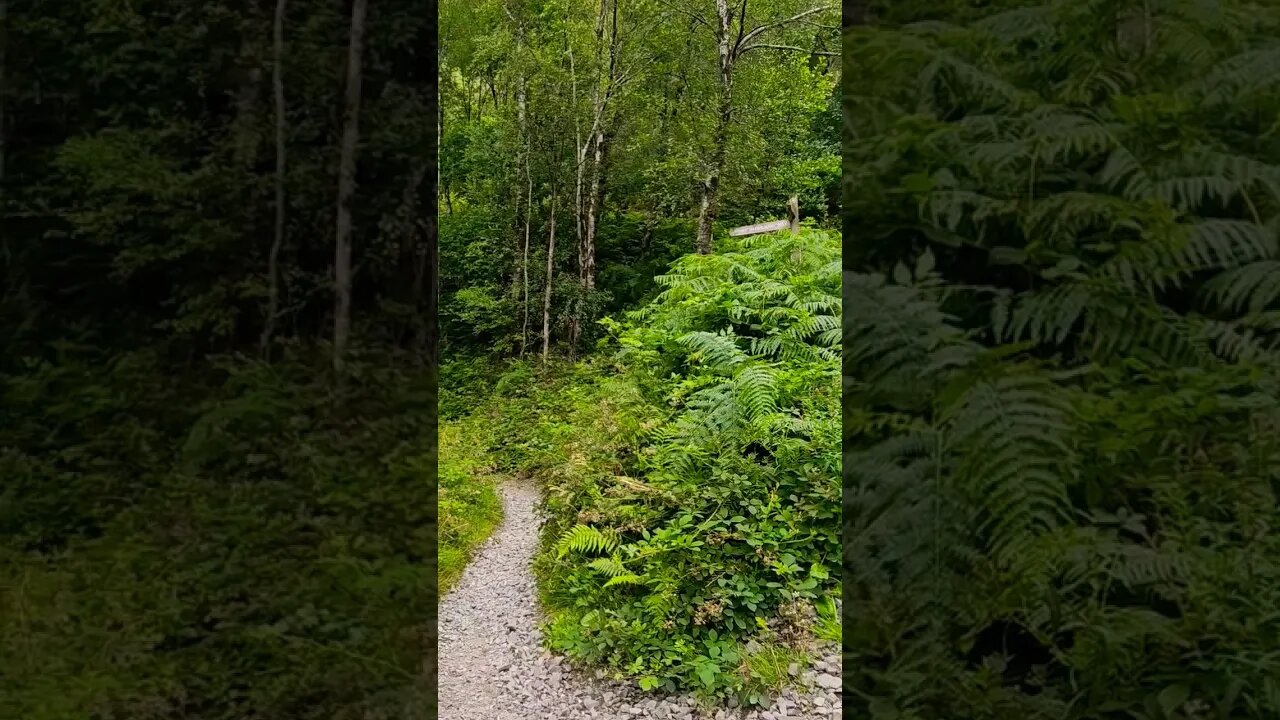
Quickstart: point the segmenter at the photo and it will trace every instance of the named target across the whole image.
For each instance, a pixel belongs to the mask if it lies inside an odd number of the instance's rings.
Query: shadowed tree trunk
[[[268,304],[260,344],[260,353],[264,359],[269,359],[270,345],[279,309],[279,281],[278,258],[284,241],[286,210],[285,180],[286,168],[286,111],[283,72],[284,48],[284,26],[287,0],[277,0],[273,28],[273,70],[272,75],[274,100],[276,172],[275,183],[275,219],[273,240],[268,259]]]
[[[528,271],[529,251],[532,217],[532,198],[533,184],[531,175],[526,165],[527,191],[525,229],[521,265],[523,292],[522,301],[523,321],[520,356],[524,357],[527,347],[529,320],[529,282]]]
[[[736,60],[735,51],[730,33],[733,16],[727,0],[716,0],[717,16],[717,35],[720,94],[717,121],[713,137],[713,147],[710,174],[701,182],[702,193],[696,243],[696,249],[699,254],[710,254],[712,245],[712,228],[718,212],[718,192],[720,175],[723,169],[727,148],[727,135],[732,116],[732,85],[734,64]]]
[[[340,377],[345,370],[345,357],[349,341],[351,318],[351,245],[352,225],[351,208],[355,187],[356,158],[359,133],[358,123],[361,94],[363,42],[367,0],[353,0],[348,53],[344,107],[344,123],[341,147],[339,185],[335,247],[335,304],[333,350],[333,369]]]
[[[606,152],[609,105],[620,83],[618,66],[620,49],[618,29],[618,8],[616,0],[601,0],[596,29],[596,74],[593,107],[593,121],[586,140],[578,149],[578,199],[582,196],[583,175],[581,171],[590,151],[592,162],[590,178],[586,182],[585,206],[578,200],[578,226],[581,230],[579,245],[579,277],[581,292],[571,319],[570,342],[575,349],[579,339],[586,309],[583,303],[595,287],[595,249],[599,223],[602,213],[604,188],[606,184]],[[607,64],[604,58],[607,46]]]
[[[8,29],[7,0],[0,0],[0,185],[4,182],[5,177],[7,148],[6,103],[7,98],[6,85],[6,55],[8,40]],[[4,191],[0,186],[0,209],[3,209]]]

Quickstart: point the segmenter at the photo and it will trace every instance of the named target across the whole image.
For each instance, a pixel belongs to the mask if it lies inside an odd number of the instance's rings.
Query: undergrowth
[[[805,662],[817,638],[834,640],[840,626],[828,599],[839,592],[840,472],[839,391],[840,285],[838,237],[807,230],[798,236],[772,235],[737,242],[715,255],[685,257],[658,279],[664,290],[653,302],[619,322],[606,321],[613,345],[579,363],[511,364],[497,382],[487,419],[494,457],[505,470],[529,472],[545,485],[548,519],[535,565],[543,605],[549,614],[546,637],[550,648],[650,690],[694,691],[708,700],[733,696],[746,703],[761,703],[785,681],[789,664]]]
[[[66,344],[50,356],[12,359],[19,368],[0,375],[0,671],[0,717],[39,720],[98,718],[223,720],[236,717],[354,720],[423,718],[435,715],[425,643],[433,624],[435,496],[432,485],[433,381],[424,372],[379,368],[355,356],[345,390],[334,395],[325,379],[322,354],[315,363],[296,357],[270,365],[235,357],[172,374],[152,351],[108,357]]]
[[[502,509],[497,487],[503,477],[494,473],[493,462],[486,456],[487,440],[482,417],[471,417],[441,425],[438,437],[439,446],[438,551],[438,586],[441,597],[455,585],[476,548],[487,539],[502,518]]]
[[[844,209],[852,242],[845,279],[846,591],[843,643],[847,709],[871,720],[1227,720],[1280,718],[1280,535],[1280,374],[1280,143],[1275,122],[1280,104],[1280,15],[1274,2],[1176,0],[1013,0],[995,3],[876,3],[876,23],[851,29],[845,40],[847,137]]]

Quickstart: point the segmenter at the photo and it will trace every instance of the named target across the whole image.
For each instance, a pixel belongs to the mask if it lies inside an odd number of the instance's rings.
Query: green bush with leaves
[[[650,689],[694,689],[709,696],[736,693],[749,702],[765,697],[763,655],[746,650],[749,644],[801,658],[816,619],[815,605],[838,589],[840,489],[838,347],[840,340],[839,239],[826,233],[806,231],[796,236],[770,235],[739,241],[710,256],[686,256],[657,281],[664,287],[655,300],[620,323],[607,322],[621,348],[612,370],[579,369],[578,374],[597,372],[597,381],[560,396],[562,423],[549,422],[516,452],[550,471],[540,474],[548,485],[546,547],[537,564],[545,603],[551,611],[549,644],[578,661],[604,665]]]

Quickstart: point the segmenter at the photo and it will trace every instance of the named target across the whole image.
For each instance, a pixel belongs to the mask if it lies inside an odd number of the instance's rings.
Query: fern
[[[603,558],[597,558],[588,563],[588,566],[610,577],[625,574],[627,571],[620,561],[612,557],[605,557]]]
[[[847,113],[845,212],[858,241],[855,273],[845,273],[844,345],[846,672],[855,714],[958,718],[1231,716],[1264,719],[1280,712],[1272,675],[1280,669],[1274,637],[1235,631],[1239,627],[1272,627],[1276,590],[1277,569],[1262,553],[1278,552],[1274,487],[1280,476],[1280,442],[1264,405],[1280,406],[1280,181],[1276,150],[1280,96],[1280,14],[1271,4],[1178,0],[1144,3],[1054,0],[1034,4],[880,5],[880,25],[852,33],[845,53],[857,111]],[[926,248],[936,261],[927,283],[908,271]],[[1234,678],[1224,694],[1215,677]]]
[[[603,584],[607,588],[623,585],[643,585],[646,581],[639,575],[627,573],[613,576]]]
[[[606,532],[590,526],[579,524],[572,527],[563,534],[557,544],[557,553],[561,558],[572,552],[583,553],[603,553],[612,552],[618,546],[618,538],[610,532]]]

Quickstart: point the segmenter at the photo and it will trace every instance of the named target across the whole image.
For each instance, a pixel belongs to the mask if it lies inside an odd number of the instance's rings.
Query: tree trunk
[[[696,245],[698,254],[710,254],[712,246],[712,230],[718,211],[718,191],[720,178],[725,162],[728,131],[732,118],[732,81],[735,59],[730,29],[732,20],[732,13],[727,0],[716,0],[719,25],[717,36],[719,51],[720,91],[719,111],[714,135],[710,174],[703,182]]]
[[[542,363],[546,364],[549,354],[550,328],[550,312],[552,303],[556,230],[556,196],[553,188],[550,210],[546,271],[544,286],[542,336]]]
[[[588,149],[582,142],[580,122],[577,113],[578,105],[576,69],[571,46],[567,50],[570,67],[571,88],[574,112],[575,140],[575,186],[574,203],[575,237],[580,249],[583,239],[583,183],[585,159]]]
[[[6,103],[7,97],[6,72],[8,33],[7,0],[0,0],[0,209],[4,208],[5,193],[2,185],[5,179],[7,154],[7,130]]]
[[[527,118],[528,97],[527,90],[527,79],[522,65],[518,78],[516,90],[517,112],[517,121],[522,145],[520,162],[525,174],[527,189],[526,194],[523,241],[520,270],[522,289],[522,329],[520,343],[520,357],[523,358],[527,350],[529,321],[529,294],[528,261],[532,219],[532,196],[533,186],[531,170],[531,157],[532,151]],[[516,61],[520,62],[519,54],[523,46],[524,28],[522,21],[508,10],[508,15],[516,26]]]
[[[345,370],[345,357],[350,335],[352,278],[351,273],[351,244],[352,226],[351,207],[354,194],[357,147],[359,135],[358,123],[361,95],[363,43],[367,0],[353,0],[346,78],[346,89],[344,103],[344,125],[341,146],[338,206],[335,246],[335,305],[333,351],[333,369],[340,378]]]
[[[284,45],[284,26],[287,0],[277,0],[273,30],[273,92],[274,96],[276,172],[275,185],[275,220],[273,240],[268,259],[268,305],[260,342],[260,353],[264,359],[269,359],[271,339],[279,310],[279,282],[278,257],[284,240],[286,211],[285,177],[286,173],[286,136],[285,99],[283,75]]]
[[[593,141],[593,172],[586,213],[586,229],[584,237],[582,275],[585,290],[589,292],[594,289],[595,247],[599,221],[601,214],[605,179],[604,158],[605,135],[603,129],[597,132]]]
[[[584,224],[579,250],[579,266],[582,297],[578,300],[571,326],[571,343],[575,348],[580,336],[584,311],[583,302],[595,287],[595,248],[599,222],[602,215],[603,195],[607,174],[605,158],[607,140],[608,110],[616,78],[619,47],[617,0],[601,0],[596,31],[596,56],[597,68],[593,106],[593,128],[589,131],[587,143],[579,150],[579,169],[584,163],[589,144],[593,157],[591,175],[587,188],[586,208],[580,213]],[[603,63],[606,30],[608,34],[608,64]],[[581,174],[578,181],[581,187]]]
[[[526,164],[526,174],[528,191],[526,205],[525,231],[524,236],[521,270],[522,274],[523,298],[522,304],[523,314],[523,320],[520,357],[524,357],[527,347],[529,319],[529,281],[528,272],[529,250],[532,216],[532,195],[533,185],[531,175]]]

